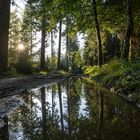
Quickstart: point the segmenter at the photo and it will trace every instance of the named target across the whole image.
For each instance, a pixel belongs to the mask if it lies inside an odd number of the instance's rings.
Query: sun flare
[[[18,45],[18,49],[21,51],[25,49],[24,45],[21,43]]]

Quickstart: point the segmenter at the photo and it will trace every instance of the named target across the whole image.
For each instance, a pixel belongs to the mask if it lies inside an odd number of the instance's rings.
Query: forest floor
[[[56,74],[54,75],[40,75],[26,76],[11,78],[4,78],[0,79],[0,98],[12,95],[16,95],[21,93],[25,91],[24,90],[37,87],[44,84],[49,83],[56,82],[69,77],[69,75],[62,75]]]

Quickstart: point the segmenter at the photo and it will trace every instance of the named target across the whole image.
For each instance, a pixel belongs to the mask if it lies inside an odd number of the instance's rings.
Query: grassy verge
[[[140,61],[122,61],[114,59],[110,63],[103,65],[100,69],[98,66],[88,67],[85,68],[85,74],[91,75],[92,79],[96,80],[101,83],[101,84],[106,85],[111,88],[111,90],[115,92],[116,93],[125,95],[135,102],[139,102],[140,104]]]

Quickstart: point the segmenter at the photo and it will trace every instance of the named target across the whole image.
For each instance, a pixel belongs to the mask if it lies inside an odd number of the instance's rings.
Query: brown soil
[[[32,76],[21,77],[13,78],[6,78],[0,79],[0,98],[7,96],[14,95],[21,93],[25,90],[27,89],[34,88],[41,85],[45,83],[49,83],[59,81],[65,78],[67,78],[70,76],[54,75],[50,76],[42,75],[36,75]]]

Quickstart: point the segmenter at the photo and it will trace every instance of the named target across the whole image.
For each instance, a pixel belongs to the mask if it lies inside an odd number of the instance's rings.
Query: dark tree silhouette
[[[8,40],[9,28],[10,12],[10,2],[12,1],[8,0],[0,0],[0,71],[3,72],[7,70],[8,60]]]

